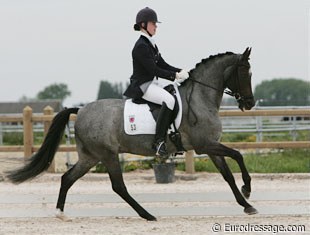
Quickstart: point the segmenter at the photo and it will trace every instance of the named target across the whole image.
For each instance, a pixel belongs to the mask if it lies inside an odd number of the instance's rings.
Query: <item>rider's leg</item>
[[[155,149],[157,157],[158,156],[167,156],[168,154],[166,146],[166,138],[168,129],[172,121],[173,111],[168,108],[165,102],[162,105],[161,110],[160,110],[156,125],[156,130],[155,137],[153,145],[154,150]]]
[[[159,86],[153,83],[151,83],[148,87],[143,96],[141,97],[144,99],[151,102],[161,105],[165,102],[167,106],[170,110],[173,110],[175,105],[175,100],[173,96],[167,91]]]
[[[162,105],[157,121],[156,125],[156,129],[155,140],[153,146],[154,147],[156,151],[156,155],[164,156],[168,155],[165,142],[166,140],[167,131],[172,121],[172,116],[175,103],[175,100],[173,96],[168,92],[162,88],[154,84],[151,84],[148,88],[144,94],[142,98],[151,102],[156,103]]]

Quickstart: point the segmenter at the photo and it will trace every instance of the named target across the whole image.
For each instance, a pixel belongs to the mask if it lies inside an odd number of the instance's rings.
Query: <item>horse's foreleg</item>
[[[231,188],[236,199],[239,204],[244,207],[244,212],[248,214],[256,214],[257,212],[257,210],[248,203],[242,195],[239,190],[235,182],[235,180],[223,156],[214,156],[210,155],[210,157],[213,162],[222,175],[223,177],[228,183]]]
[[[104,165],[105,165],[108,171],[112,185],[112,188],[114,192],[115,192],[131,206],[139,215],[141,217],[147,220],[151,221],[155,221],[156,219],[153,215],[149,214],[145,209],[130,196],[124,183],[120,165],[118,158],[114,156],[107,157],[105,157]]]
[[[243,157],[240,152],[235,150],[231,149],[231,153],[230,157],[235,160],[238,164],[242,174],[242,177],[244,184],[241,188],[242,194],[243,194],[245,198],[249,198],[251,193],[251,178],[245,166]]]
[[[208,148],[207,153],[212,155],[221,156],[226,156],[230,157],[235,160],[238,164],[242,174],[242,177],[244,184],[241,189],[242,193],[244,197],[249,198],[250,197],[251,189],[251,178],[248,172],[244,163],[243,157],[240,152],[226,146],[219,143],[218,143],[208,146]]]

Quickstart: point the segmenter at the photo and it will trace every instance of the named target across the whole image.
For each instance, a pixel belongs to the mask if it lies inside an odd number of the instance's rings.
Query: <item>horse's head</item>
[[[252,73],[251,72],[249,60],[249,56],[251,52],[251,48],[247,48],[244,53],[240,55],[236,64],[230,69],[228,69],[233,71],[225,73],[226,77],[225,76],[226,86],[232,91],[227,93],[233,96],[238,100],[239,108],[243,111],[244,109],[249,110],[255,105],[254,97],[252,92],[251,77]]]

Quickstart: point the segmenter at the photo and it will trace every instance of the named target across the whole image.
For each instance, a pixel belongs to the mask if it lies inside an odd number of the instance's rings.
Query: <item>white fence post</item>
[[[296,124],[296,116],[293,116],[293,128],[292,133],[293,141],[296,141],[297,137]]]
[[[3,145],[3,131],[2,124],[0,121],[0,145]]]
[[[257,116],[256,119],[256,127],[257,135],[256,133],[257,139],[256,137],[256,142],[262,142],[263,138],[262,128],[263,130],[262,118],[261,116]]]

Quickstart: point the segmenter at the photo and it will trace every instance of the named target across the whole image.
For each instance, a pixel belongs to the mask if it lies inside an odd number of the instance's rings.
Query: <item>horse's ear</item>
[[[242,60],[248,60],[251,52],[251,48],[247,47],[243,54],[242,55]]]

